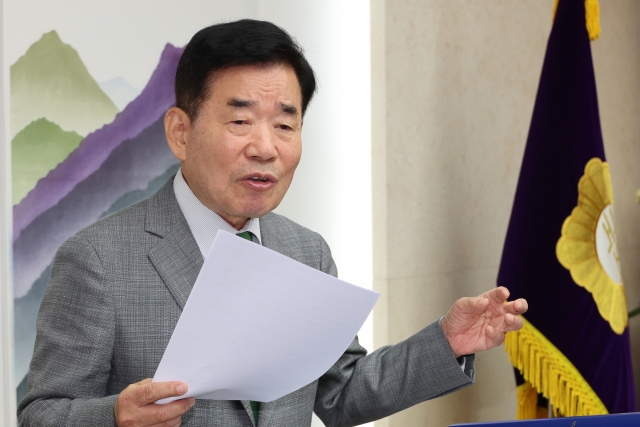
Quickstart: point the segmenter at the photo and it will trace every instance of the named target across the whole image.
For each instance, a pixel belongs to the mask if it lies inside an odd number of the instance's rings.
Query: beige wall
[[[635,196],[635,191],[640,188],[640,3],[635,0],[618,1],[612,2],[601,1],[601,21],[603,33],[600,39],[592,44],[603,134],[607,158],[611,166],[616,212],[615,222],[628,306],[632,310],[640,305],[640,207]],[[637,392],[640,392],[640,316],[630,319],[629,323],[634,359],[634,368]]]
[[[384,294],[374,314],[374,347],[398,342],[445,313],[453,301],[462,296],[479,294],[495,283],[552,18],[553,0],[372,0],[372,87],[374,288]],[[630,306],[640,303],[640,210],[634,199],[635,188],[640,188],[640,112],[638,67],[640,59],[640,6],[633,0],[601,3],[603,35],[592,45],[601,105],[603,131],[614,180],[618,233]],[[380,422],[375,426],[446,426],[452,423],[515,418],[515,387],[511,367],[502,347],[479,355],[476,385],[457,394],[422,404]],[[632,319],[631,325],[636,354],[640,354],[639,319]]]

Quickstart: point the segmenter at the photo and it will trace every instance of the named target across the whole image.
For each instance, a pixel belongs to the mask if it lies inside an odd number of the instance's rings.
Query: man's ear
[[[190,132],[191,122],[187,114],[182,109],[175,107],[171,107],[165,115],[164,122],[165,132],[168,144],[173,153],[181,162],[185,162],[188,141]]]

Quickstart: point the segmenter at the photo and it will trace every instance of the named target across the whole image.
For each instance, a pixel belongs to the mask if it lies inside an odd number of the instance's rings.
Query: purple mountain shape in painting
[[[153,123],[174,104],[175,98],[173,89],[176,69],[182,50],[167,43],[163,51],[158,65],[142,93],[117,115],[113,122],[88,135],[72,153],[35,186],[20,203],[13,208],[13,236],[14,242],[29,224],[42,213],[54,206],[78,184],[98,169],[113,150],[125,140],[134,137]]]
[[[13,245],[14,289],[15,299],[25,295],[33,284],[52,261],[56,251],[63,242],[78,231],[94,222],[118,200],[125,194],[134,190],[145,189],[152,180],[161,175],[169,168],[179,163],[166,144],[162,113],[152,125],[134,138],[124,142],[112,151],[99,169],[78,184],[54,206],[39,216],[26,227]]]
[[[28,292],[23,296],[14,300],[14,367],[17,378],[23,378],[17,388],[17,400],[21,401],[26,393],[26,378],[30,361],[34,348],[36,333],[36,320],[41,301],[50,276],[51,266],[50,263],[31,286]],[[101,215],[102,217],[149,197],[156,193],[179,168],[179,164],[177,163],[156,177],[143,189],[137,189],[124,194]]]

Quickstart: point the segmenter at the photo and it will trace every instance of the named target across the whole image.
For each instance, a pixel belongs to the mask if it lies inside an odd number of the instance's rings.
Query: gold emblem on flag
[[[578,206],[574,208],[570,216],[563,223],[561,235],[556,247],[556,254],[560,263],[569,270],[574,281],[592,294],[600,314],[617,334],[622,334],[628,323],[627,309],[613,219],[613,192],[608,164],[597,158],[592,158],[585,167],[585,172],[578,183]]]
[[[570,272],[574,281],[591,293],[601,316],[607,321],[615,333],[622,334],[627,326],[627,303],[625,297],[613,219],[613,190],[608,164],[597,158],[592,158],[585,167],[584,174],[578,184],[578,204],[562,226],[562,235],[556,247],[556,254],[560,263]]]

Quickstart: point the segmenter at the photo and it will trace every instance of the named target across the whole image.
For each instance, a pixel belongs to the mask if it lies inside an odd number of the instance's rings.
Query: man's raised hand
[[[121,392],[114,406],[114,413],[117,427],[147,427],[152,426],[177,427],[181,425],[181,416],[194,405],[195,401],[194,397],[179,400],[163,405],[155,404],[156,400],[183,395],[187,390],[187,385],[180,382],[161,382],[153,383],[150,378],[130,385]]]
[[[509,296],[509,291],[503,287],[499,287],[473,298],[468,297],[457,300],[443,319],[441,324],[448,342],[456,357],[490,349],[499,345],[504,341],[506,332],[519,330],[523,325],[523,320],[518,316],[527,311],[528,305],[525,299],[520,299],[510,302],[506,301]]]

